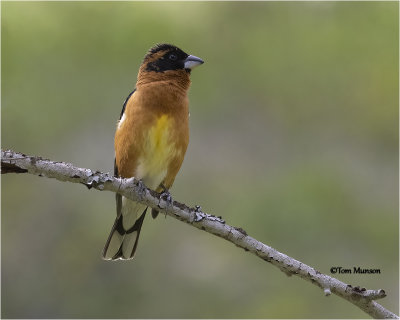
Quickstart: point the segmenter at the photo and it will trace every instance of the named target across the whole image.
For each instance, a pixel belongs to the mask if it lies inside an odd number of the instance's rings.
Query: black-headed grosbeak
[[[187,54],[180,49],[170,44],[158,44],[149,50],[145,56],[139,70],[135,89],[125,100],[115,134],[115,151],[114,174],[124,178],[134,177],[142,180],[146,186],[159,192],[168,191],[172,184],[182,164],[189,140],[189,114],[187,93],[191,83],[190,78],[190,70],[204,62],[200,58]],[[116,193],[117,216],[103,251],[103,258],[107,260],[132,259],[136,250],[141,228],[147,209],[145,205],[134,202]],[[159,213],[155,210],[151,210],[154,219]]]

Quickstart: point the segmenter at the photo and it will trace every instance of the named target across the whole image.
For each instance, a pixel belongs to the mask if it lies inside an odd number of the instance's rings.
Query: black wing
[[[123,106],[122,111],[121,111],[119,119],[121,119],[124,113],[126,106],[127,102],[132,95],[136,90],[135,88],[128,96],[125,100]]]
[[[125,100],[120,114],[119,120],[121,120],[122,117],[125,111],[126,105],[129,99],[136,90],[135,88],[128,96]],[[114,176],[118,177],[119,176],[118,171],[118,169],[116,163],[116,159],[114,159]]]
[[[121,213],[122,205],[122,196],[118,193],[115,194],[116,202],[116,207],[117,217],[119,217]],[[119,176],[118,172],[118,168],[116,164],[116,160],[114,158],[114,176],[117,177]]]
[[[117,212],[117,216],[119,216],[121,212],[122,202],[122,197],[120,194],[116,193],[116,202]],[[129,99],[136,90],[135,88],[128,96],[125,100],[121,111],[119,119],[121,119],[125,111],[126,105]],[[119,176],[118,168],[116,163],[116,159],[114,157],[114,176],[117,177]]]

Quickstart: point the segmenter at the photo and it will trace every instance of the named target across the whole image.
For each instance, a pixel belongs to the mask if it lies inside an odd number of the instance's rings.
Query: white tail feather
[[[124,260],[133,258],[136,248],[141,228],[147,207],[127,199],[123,197],[122,203],[121,214],[116,218],[109,237],[103,251],[103,258],[106,260],[113,260],[120,259]]]

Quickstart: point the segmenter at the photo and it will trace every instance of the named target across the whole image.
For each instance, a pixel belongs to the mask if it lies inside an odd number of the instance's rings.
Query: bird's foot
[[[165,186],[161,185],[163,189],[164,189],[162,193],[160,194],[158,207],[161,208],[162,208],[160,205],[161,200],[167,201],[166,202],[166,206],[167,210],[173,206],[173,200],[169,191]],[[165,215],[166,217],[166,212]]]
[[[139,198],[140,196],[141,200],[143,200],[145,195],[146,189],[146,187],[143,182],[142,179],[139,179],[137,183],[137,184],[139,191],[138,189]]]

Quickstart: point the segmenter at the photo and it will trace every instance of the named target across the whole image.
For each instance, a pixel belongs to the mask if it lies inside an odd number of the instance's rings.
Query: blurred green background
[[[1,54],[2,58],[2,147],[112,173],[114,129],[124,100],[134,87],[138,68],[147,50],[157,42],[170,42],[205,60],[205,64],[192,72],[191,103],[191,140],[184,164],[171,192],[174,198],[191,206],[198,204],[208,213],[223,216],[229,224],[242,227],[253,237],[328,274],[331,266],[381,268],[381,275],[336,275],[341,281],[373,289],[384,288],[389,296],[380,302],[394,312],[399,313],[398,178],[398,22],[399,3],[395,2],[8,2],[2,2]],[[335,296],[325,297],[321,290],[295,277],[288,277],[274,267],[222,240],[170,218],[146,219],[136,257],[134,261],[110,263],[101,260],[101,252],[115,217],[114,195],[30,175],[3,175],[2,180],[2,300],[2,318],[364,318],[368,316],[349,303]]]

